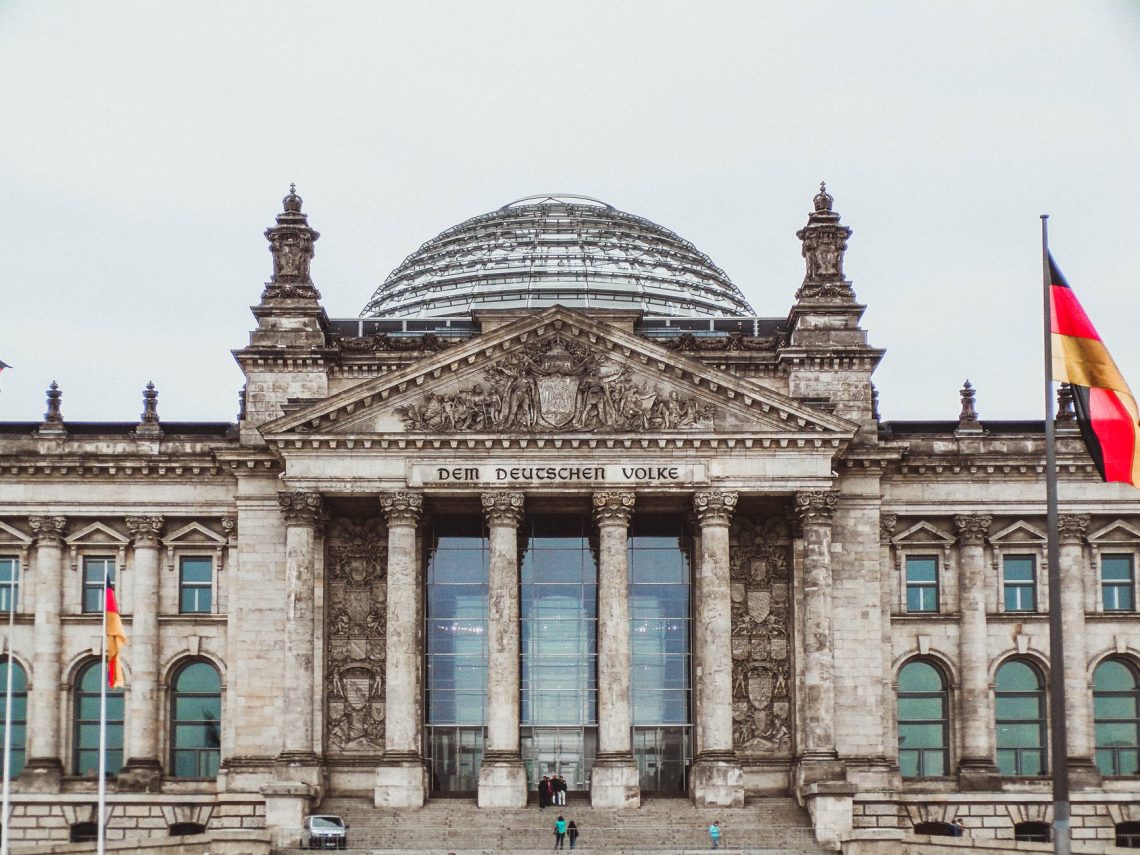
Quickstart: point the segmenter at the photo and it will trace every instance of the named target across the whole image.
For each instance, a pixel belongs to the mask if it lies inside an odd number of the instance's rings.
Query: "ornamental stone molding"
[[[518,491],[495,491],[482,493],[481,498],[482,507],[488,525],[518,527],[523,514],[525,502],[525,494]]]
[[[820,191],[814,198],[814,211],[810,213],[807,225],[795,234],[802,242],[802,254],[806,263],[806,271],[803,283],[796,295],[796,300],[809,299],[850,302],[854,299],[854,292],[844,278],[843,265],[845,250],[852,230],[848,227],[839,225],[840,215],[832,210],[834,199],[826,190],[825,184],[821,182]]]
[[[37,516],[29,518],[29,526],[32,531],[34,539],[37,545],[46,545],[63,546],[67,523],[66,516]]]
[[[320,294],[313,285],[310,275],[310,263],[314,253],[314,243],[321,236],[308,225],[307,215],[302,212],[302,198],[295,193],[295,185],[290,185],[290,192],[283,200],[283,212],[276,216],[276,225],[265,232],[273,259],[273,273],[271,282],[266,285],[261,299],[320,299]]]
[[[614,525],[628,527],[635,503],[635,493],[631,491],[600,491],[593,493],[592,500],[595,519],[599,526]]]
[[[321,493],[303,491],[278,493],[278,498],[287,526],[295,526],[316,527],[322,520],[323,505]]]
[[[166,519],[160,515],[143,515],[141,516],[125,516],[125,523],[136,547],[140,546],[157,547],[160,543]]]
[[[1059,541],[1063,543],[1082,543],[1085,539],[1090,522],[1090,514],[1060,514],[1058,518],[1058,533]]]
[[[735,510],[738,499],[738,493],[734,491],[701,491],[694,494],[694,512],[700,525],[728,525]]]
[[[817,524],[830,526],[838,500],[838,490],[821,490],[819,491],[803,491],[795,493],[795,509],[801,525]]]
[[[958,514],[953,517],[957,529],[959,542],[963,545],[978,546],[983,545],[992,521],[992,516],[987,514]]]
[[[386,516],[389,525],[405,525],[416,526],[421,518],[423,510],[423,493],[408,491],[394,491],[380,495],[381,507]]]
[[[479,431],[484,432],[531,432],[547,430],[572,430],[578,432],[632,432],[656,430],[712,430],[717,410],[714,405],[644,382],[636,383],[627,367],[596,350],[559,335],[531,343],[485,369],[484,381],[450,394],[429,393],[418,403],[395,408],[409,432]]]
[[[898,518],[897,514],[889,513],[880,513],[880,540],[883,545],[889,544],[895,528]]]

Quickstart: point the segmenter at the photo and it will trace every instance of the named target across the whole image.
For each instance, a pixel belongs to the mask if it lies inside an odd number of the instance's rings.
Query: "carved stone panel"
[[[485,369],[484,381],[450,394],[429,393],[419,402],[396,408],[408,431],[446,432],[450,431],[515,432],[566,430],[578,432],[616,432],[662,430],[710,430],[713,426],[717,409],[711,404],[634,379],[628,367],[595,350],[559,335],[532,343]]]
[[[784,520],[756,520],[741,515],[733,520],[730,537],[731,571],[733,690],[733,746],[745,756],[788,756],[791,751],[792,710],[791,705],[792,666],[790,598],[791,586],[791,540]]]
[[[326,627],[327,662],[326,673],[326,747],[330,754],[373,755],[382,752],[384,744],[385,710],[386,539],[379,519],[336,517],[331,521],[326,542],[326,584],[327,594]]]

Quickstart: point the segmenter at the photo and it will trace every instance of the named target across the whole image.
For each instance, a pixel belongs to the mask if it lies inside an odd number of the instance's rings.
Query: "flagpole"
[[[1069,786],[1067,725],[1065,715],[1065,696],[1063,634],[1061,607],[1062,582],[1058,552],[1058,510],[1053,392],[1051,285],[1048,245],[1047,215],[1041,215],[1044,319],[1044,378],[1046,458],[1048,597],[1050,652],[1050,713],[1053,816],[1053,850],[1058,855],[1071,855],[1070,800]]]
[[[2,828],[0,826],[0,855],[9,855],[9,816],[11,767],[12,689],[14,664],[13,655],[13,641],[15,598],[19,569],[10,575],[8,590],[8,631],[6,643],[6,687],[4,720],[3,765]]]
[[[106,756],[106,695],[108,679],[107,656],[107,596],[110,562],[105,562],[102,597],[101,670],[100,679],[100,706],[98,772],[98,834],[97,851],[98,855],[104,855],[105,851]]]

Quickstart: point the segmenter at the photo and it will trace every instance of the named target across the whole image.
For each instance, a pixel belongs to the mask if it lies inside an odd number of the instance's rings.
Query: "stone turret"
[[[245,404],[241,427],[242,442],[246,444],[262,444],[257,426],[280,416],[289,401],[322,397],[328,394],[327,363],[329,321],[320,303],[321,296],[311,278],[310,267],[319,233],[310,227],[294,184],[282,201],[283,211],[276,216],[276,224],[265,231],[273,261],[272,279],[265,284],[259,304],[251,308],[258,327],[251,332],[249,347],[233,352],[246,376]]]

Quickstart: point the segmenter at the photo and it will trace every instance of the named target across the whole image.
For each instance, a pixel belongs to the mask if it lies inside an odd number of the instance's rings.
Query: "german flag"
[[[118,608],[113,588],[107,583],[105,588],[107,673],[108,687],[112,689],[117,689],[125,686],[125,676],[120,655],[123,647],[127,644],[127,640]]]
[[[1052,354],[1052,380],[1071,384],[1078,421],[1087,449],[1103,480],[1126,483],[1140,488],[1140,415],[1135,398],[1072,290],[1051,256],[1049,256]]]

